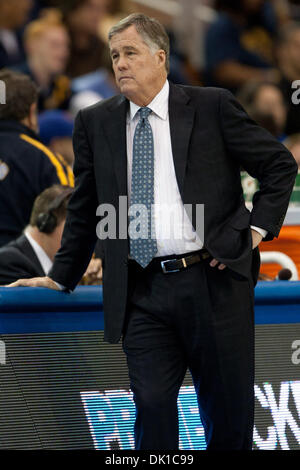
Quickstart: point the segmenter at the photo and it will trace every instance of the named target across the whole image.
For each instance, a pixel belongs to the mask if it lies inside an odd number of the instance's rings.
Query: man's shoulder
[[[179,88],[189,95],[210,96],[218,96],[222,93],[226,92],[230,93],[227,89],[219,87],[198,86],[184,85],[178,84],[174,85],[173,83],[173,87]]]
[[[4,284],[8,284],[15,281],[20,278],[28,278],[37,276],[41,274],[35,261],[35,254],[29,243],[24,235],[23,235],[16,240],[15,240],[0,248],[0,285]],[[25,247],[27,242],[29,246]]]
[[[53,152],[46,146],[42,143],[39,137],[36,133],[20,123],[16,121],[2,121],[0,124],[0,148],[3,153],[10,157],[11,160],[20,160],[20,155],[22,155],[22,160],[28,162],[28,158],[35,161],[38,159],[47,155],[50,160],[56,158]],[[29,171],[33,171],[36,167],[31,167]]]
[[[90,117],[96,115],[100,116],[105,113],[109,110],[119,106],[120,105],[126,102],[126,98],[122,94],[118,94],[114,96],[109,98],[104,99],[92,105],[86,107],[80,111],[84,117]]]
[[[15,242],[10,242],[9,244],[5,245],[0,248],[0,273],[3,270],[7,271],[11,269],[12,266],[16,266],[21,267],[27,266],[30,262],[29,258],[23,253]]]
[[[0,259],[2,259],[2,256],[6,256],[13,257],[17,256],[26,257],[23,248],[26,243],[28,243],[26,238],[25,235],[22,235],[18,238],[8,243],[0,248]]]
[[[214,103],[218,104],[221,97],[224,96],[232,96],[230,92],[226,89],[218,87],[194,86],[173,84],[171,88],[172,92],[171,97],[177,94],[184,94],[193,102],[198,102],[203,105],[205,103],[210,105]]]

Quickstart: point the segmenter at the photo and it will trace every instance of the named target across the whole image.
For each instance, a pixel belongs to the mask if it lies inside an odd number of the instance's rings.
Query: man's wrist
[[[266,230],[256,226],[251,225],[250,228],[255,231],[259,233],[262,237],[263,238],[265,238],[266,237],[268,232]]]
[[[58,288],[58,289],[62,291],[67,289],[66,288],[66,287],[62,285],[50,278],[55,284]]]

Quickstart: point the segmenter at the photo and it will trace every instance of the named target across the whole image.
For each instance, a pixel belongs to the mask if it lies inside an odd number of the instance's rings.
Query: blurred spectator
[[[69,37],[66,28],[60,18],[60,13],[53,9],[45,11],[44,16],[28,24],[24,32],[24,44],[27,55],[27,60],[16,68],[21,72],[27,74],[33,79],[38,86],[39,92],[38,108],[41,112],[46,109],[68,109],[69,101],[71,94],[71,84],[69,78],[64,74],[69,56]]]
[[[291,87],[293,82],[300,79],[300,23],[290,23],[281,29],[278,39],[276,48],[278,63],[281,75],[280,86],[283,92],[288,107],[288,111],[286,127],[286,134],[289,135],[300,132],[300,105],[293,101],[292,96],[295,92],[295,88]]]
[[[103,67],[111,71],[111,66],[109,52],[107,45],[100,39],[99,32],[99,26],[101,19],[106,12],[107,0],[65,0],[60,7],[63,13],[64,20],[68,28],[71,39],[71,52],[69,62],[67,68],[68,75],[72,78],[84,75]]]
[[[0,79],[6,83],[6,105],[0,105],[0,218],[1,222],[0,229],[0,246],[18,237],[24,228],[28,224],[33,203],[37,195],[41,193],[44,189],[56,183],[73,186],[73,174],[71,168],[65,165],[61,159],[40,142],[38,136],[37,99],[38,95],[36,86],[28,76],[4,70],[0,72]]]
[[[249,82],[240,89],[237,95],[238,99],[249,115],[258,124],[266,129],[281,141],[285,138],[284,132],[287,110],[283,95],[279,87],[275,84],[271,82]],[[258,181],[248,174],[246,171],[242,170],[241,173],[242,186],[246,203],[251,203],[255,193],[259,188]]]
[[[271,82],[250,82],[240,89],[237,95],[237,97],[251,118],[255,120],[260,125],[268,130],[281,141],[285,138],[284,132],[286,121],[287,111],[283,95],[280,88],[275,84]]]
[[[292,17],[291,12],[291,8],[290,1],[288,0],[270,0],[274,9],[278,21],[278,25],[281,26],[290,21]]]
[[[176,36],[172,30],[166,28],[169,37],[170,43],[170,67],[169,78],[173,83],[177,83],[185,85],[200,85],[200,81],[198,72],[192,66],[187,57],[183,52],[178,41]]]
[[[204,65],[204,40],[207,29],[216,18],[217,14],[214,8],[214,0],[189,0],[189,8],[186,7],[186,0],[177,0],[180,10],[173,20],[173,25],[176,36],[184,53],[188,56],[190,62],[197,71],[203,71]]]
[[[233,91],[250,80],[276,80],[278,73],[273,67],[274,60],[273,53],[273,39],[277,30],[277,19],[271,3],[263,0],[221,0],[216,0],[216,7],[219,12],[217,18],[208,29],[205,39],[206,84],[229,88]]]
[[[101,99],[109,98],[115,95],[118,91],[115,81],[111,73],[112,72],[102,68],[95,71],[73,79],[72,82],[72,90],[74,95],[76,95],[83,92],[90,91],[100,95]]]
[[[39,116],[39,125],[41,141],[46,145],[56,154],[62,157],[68,165],[73,166],[74,160],[74,154],[72,140],[72,136],[74,123],[72,118],[68,113],[58,110],[51,111],[46,111]]]
[[[52,266],[55,254],[60,247],[67,211],[67,204],[72,192],[72,188],[65,186],[55,185],[46,189],[35,199],[30,218],[30,224],[22,235],[18,239],[11,242],[0,249],[0,284],[8,284],[20,278],[27,278],[47,275]]]
[[[93,91],[88,90],[77,93],[73,96],[70,102],[70,104],[69,111],[74,119],[79,111],[84,108],[91,105],[95,104],[103,99],[103,97],[99,94]]]
[[[20,63],[24,58],[24,53],[22,45],[21,32],[21,28],[25,23],[29,16],[30,10],[32,6],[32,0],[0,0],[0,68],[11,66]]]
[[[99,32],[100,36],[104,43],[108,43],[108,33],[112,26],[119,22],[123,18],[124,18],[131,13],[131,9],[130,9],[128,0],[110,0],[107,2],[106,13],[102,15],[99,25]]]

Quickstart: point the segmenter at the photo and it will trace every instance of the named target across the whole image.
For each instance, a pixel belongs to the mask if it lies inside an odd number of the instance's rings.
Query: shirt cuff
[[[52,280],[61,291],[66,290],[66,287],[58,283],[52,279]]]
[[[261,234],[263,238],[265,238],[268,232],[269,231],[267,231],[264,229],[260,228],[256,226],[251,225],[250,227],[254,230]]]

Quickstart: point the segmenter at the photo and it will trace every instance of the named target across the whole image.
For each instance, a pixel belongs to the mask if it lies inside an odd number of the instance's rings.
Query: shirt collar
[[[28,228],[24,233],[29,242],[37,257],[46,275],[47,275],[51,268],[53,264],[52,262],[46,253],[43,249],[33,238],[30,234]]]
[[[153,113],[154,113],[160,118],[164,120],[167,120],[168,111],[169,87],[169,83],[167,79],[163,87],[160,91],[149,104],[147,107],[151,109]],[[130,120],[134,119],[140,107],[131,101],[130,102]]]

